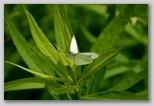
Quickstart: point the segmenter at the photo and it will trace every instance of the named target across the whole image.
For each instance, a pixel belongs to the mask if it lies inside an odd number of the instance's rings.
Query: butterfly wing
[[[99,55],[97,53],[91,52],[85,52],[81,53],[77,53],[80,54],[85,55],[91,57],[93,59],[97,58]]]
[[[76,54],[74,54],[73,59],[76,65],[84,65],[89,64],[93,62],[93,59],[90,57],[89,56],[78,53]]]
[[[91,52],[78,53],[78,49],[76,41],[75,36],[73,36],[70,47],[70,54],[69,52],[68,57],[72,59],[74,61],[76,65],[82,65],[89,64],[93,62],[93,59],[97,58],[99,55],[97,53]]]
[[[77,53],[78,53],[78,49],[76,41],[75,36],[73,36],[70,47],[70,52]]]

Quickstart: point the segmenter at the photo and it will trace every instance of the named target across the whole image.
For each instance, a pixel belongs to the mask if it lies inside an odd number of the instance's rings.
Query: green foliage
[[[106,53],[101,54],[98,58],[99,59],[97,59],[91,64],[87,67],[85,69],[81,77],[78,81],[78,83],[79,87],[83,85],[83,84],[88,78],[89,77],[93,74],[97,72],[99,70],[105,66],[110,62],[111,62],[116,55],[117,55],[121,48],[115,50],[104,52]]]
[[[134,73],[123,80],[111,88],[107,90],[117,91],[121,91],[126,90],[131,87],[142,79],[146,76],[147,76],[147,68],[138,73],[134,74]]]
[[[114,44],[117,40],[118,39],[120,34],[122,33],[128,22],[132,14],[133,9],[134,11],[135,6],[133,5],[128,5],[120,14],[111,21],[110,22],[107,26],[101,33],[96,42],[92,47],[92,51],[97,51],[95,52],[101,53],[106,50],[109,50],[113,48]]]
[[[46,83],[42,82],[43,81],[39,79],[34,77],[30,77],[32,78],[25,78],[21,79],[8,82],[7,81],[4,85],[4,91],[20,90],[29,89],[35,89],[44,88],[45,84]]]
[[[69,52],[69,48],[71,41],[71,36],[73,36],[73,32],[70,25],[68,17],[66,11],[64,7],[64,5],[55,5],[54,12],[55,15],[54,16],[55,35],[57,43],[57,45],[61,48],[64,53],[68,53]]]
[[[42,53],[50,59],[53,63],[57,63],[58,59],[59,59],[57,54],[58,54],[55,48],[54,47],[48,40],[45,36],[42,31],[38,26],[34,19],[31,15],[27,10],[28,9],[23,8],[25,9],[25,13],[26,13],[30,28],[31,32],[31,33],[34,39],[37,46]]]
[[[88,100],[146,100],[148,98],[147,95],[140,95],[129,92],[123,91],[102,91],[104,92],[95,93],[97,94],[92,94],[87,96],[81,97],[81,99]]]
[[[12,71],[16,76],[20,76],[19,69],[21,69],[33,75],[33,77],[25,76],[21,78],[15,80],[11,79],[7,82],[5,78],[4,91],[14,91],[32,89],[44,89],[48,92],[52,99],[57,100],[80,100],[78,99],[87,100],[147,100],[148,98],[147,85],[148,74],[147,63],[147,52],[144,53],[143,59],[130,59],[125,53],[130,45],[137,45],[136,40],[147,48],[148,41],[143,38],[147,38],[147,35],[143,37],[139,35],[142,35],[142,34],[137,31],[142,27],[133,27],[129,22],[134,12],[139,5],[135,5],[131,4],[125,6],[124,9],[118,10],[118,5],[64,5],[60,4],[50,5],[41,5],[47,8],[47,10],[51,9],[54,14],[51,15],[54,20],[52,26],[54,26],[54,32],[51,33],[49,28],[50,37],[43,33],[41,24],[36,20],[40,20],[31,15],[30,7],[37,6],[39,5],[24,5],[16,8],[23,8],[29,24],[31,34],[33,38],[30,37],[30,40],[27,40],[26,37],[21,34],[22,29],[16,27],[17,23],[13,24],[11,17],[11,13],[7,13],[9,5],[5,4],[5,32],[6,36],[10,35],[13,42],[17,50],[26,64],[28,66],[22,66],[22,64],[13,63],[15,61],[5,57],[5,65],[11,66],[12,65],[17,67],[15,72],[11,67],[9,72],[5,66],[5,72],[8,72],[8,75]],[[82,47],[87,48],[85,47],[91,45],[91,51],[89,47],[89,51],[95,52],[99,54],[99,57],[95,59],[92,63],[84,66],[76,66],[74,62],[66,56],[70,50],[69,50],[71,39],[74,34],[75,34],[80,51],[82,51]],[[85,11],[91,11],[84,13],[89,15],[102,17],[99,23],[102,27],[99,35],[97,39],[97,34],[91,33],[88,27],[93,27],[93,25],[89,24],[88,19],[84,23],[80,24],[75,23],[78,21],[81,21],[83,17],[79,17],[73,12],[79,10],[77,9],[81,9],[81,13]],[[102,14],[100,9],[106,9],[111,6],[111,13],[104,13]],[[142,89],[138,89],[137,83],[142,83],[143,87]],[[43,19],[46,24],[50,22],[47,22],[47,20]],[[125,44],[127,40],[130,41],[127,45]],[[102,22],[103,17],[106,21]],[[115,12],[119,12],[118,16]],[[132,39],[126,36],[133,37]],[[5,53],[6,53],[8,48],[6,48]],[[4,75],[8,78],[10,76]],[[80,36],[81,33],[84,36]],[[144,35],[147,34],[145,31]],[[75,19],[75,14],[77,16]],[[143,26],[142,24],[139,26]],[[134,25],[134,19],[133,22]]]

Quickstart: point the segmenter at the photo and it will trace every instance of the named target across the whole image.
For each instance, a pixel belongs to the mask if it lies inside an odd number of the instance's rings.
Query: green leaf
[[[38,50],[33,48],[29,44],[20,33],[10,20],[5,14],[5,21],[7,25],[10,32],[10,34],[19,52],[28,66],[29,66],[29,68],[40,73],[44,73],[48,75],[54,75],[54,72],[55,70],[57,74],[59,70],[61,74],[62,73],[60,77],[69,79],[70,80],[71,80],[69,76],[66,72],[62,66],[54,64],[51,60],[50,63],[45,56],[44,58],[44,56],[40,51],[36,51]],[[63,74],[64,73],[66,74]],[[65,77],[62,77],[63,76]]]
[[[73,70],[68,69],[69,65],[68,67],[63,65],[64,64],[60,61],[58,61],[58,64],[56,66],[57,68],[60,67],[62,68],[58,70],[60,71],[56,73],[61,76],[62,76],[62,78],[66,78],[70,80],[72,83],[74,78],[74,77],[73,78],[71,74],[73,74],[73,76],[74,76],[74,72],[72,73],[71,71]],[[60,58],[61,58],[61,57],[60,56]],[[63,77],[63,76],[64,76],[65,77]]]
[[[125,9],[108,24],[108,25],[102,32],[92,47],[91,51],[95,52],[100,54],[100,56],[91,64],[87,67],[84,70],[84,72],[80,79],[78,81],[79,87],[82,86],[82,85],[89,77],[90,76],[106,65],[113,60],[116,55],[117,55],[121,48],[116,50],[114,50],[112,51],[115,41],[117,41],[117,40],[119,36],[124,30],[134,10],[135,6],[136,5],[128,4]]]
[[[70,86],[56,85],[57,86],[53,85],[55,86],[51,85],[46,85],[46,87],[49,93],[54,94],[60,94],[73,93],[73,92],[76,88],[76,86],[72,85],[74,86]]]
[[[4,83],[4,91],[11,91],[18,90],[33,89],[37,89],[44,88],[45,87],[45,83],[43,83],[40,79],[33,77],[29,78],[25,78],[12,81]]]
[[[134,10],[135,6],[134,4],[129,4],[120,14],[113,19],[101,33],[100,35],[93,46],[92,47],[91,51],[93,51],[97,53],[101,53],[104,52],[104,51],[109,49],[109,50],[113,48],[115,41],[117,41],[117,38],[118,40],[120,34],[124,31],[124,29],[126,26],[130,18],[131,17]]]
[[[101,92],[93,94],[80,97],[80,99],[89,100],[147,100],[148,98],[147,94],[145,95],[141,95],[129,92],[123,91],[104,91],[102,92]]]
[[[115,14],[116,10],[116,4],[113,4],[112,6],[108,17],[104,24],[104,28],[108,25],[110,21],[114,18],[116,13]]]
[[[106,67],[103,68],[95,73],[96,74],[89,76],[91,77],[87,80],[86,85],[85,83],[83,87],[82,87],[80,95],[84,95],[91,94],[97,92],[98,92],[99,88],[100,85],[104,78]]]
[[[53,75],[54,74],[53,71],[49,71],[53,68],[51,65],[51,63],[47,62],[49,61],[46,61],[45,57],[30,45],[21,34],[12,22],[7,16],[5,13],[5,22],[6,24],[13,41],[18,51],[22,57],[23,59],[29,67],[31,69],[36,71],[40,73],[45,73],[49,75]]]
[[[70,83],[72,82],[66,79],[58,78],[59,77],[50,76],[43,74],[37,72],[23,67],[14,63],[6,61],[4,62],[7,63],[8,63],[18,67],[28,72],[37,76],[42,79],[49,81],[58,81]]]
[[[99,70],[101,69],[113,60],[116,55],[118,54],[121,49],[120,47],[119,49],[115,49],[110,51],[107,51],[105,52],[101,55],[95,60],[94,60],[92,64],[85,68],[85,69],[81,77],[78,81],[78,84],[80,88],[88,78]]]
[[[147,76],[147,71],[148,73],[147,69],[145,69],[143,70],[138,73],[134,74],[134,73],[130,76],[121,81],[117,84],[111,88],[107,90],[112,91],[122,91],[126,90],[131,87],[135,84],[141,80],[146,76]]]
[[[64,53],[68,53],[69,51],[71,40],[71,36],[73,36],[73,32],[68,18],[64,5],[60,4],[55,4],[54,7],[54,14],[55,12],[54,18],[54,22],[55,34],[57,35],[55,35],[57,43],[57,44],[61,49]]]
[[[28,10],[24,7],[25,12],[27,16],[30,27],[31,33],[38,47],[42,53],[46,56],[50,58],[53,63],[57,63],[57,62],[59,58],[58,53],[54,47],[49,41],[44,34],[37,24],[35,20],[32,15],[28,12]]]
[[[25,7],[24,9],[28,19],[31,31],[31,32],[36,43],[38,47],[43,54],[47,56],[47,60],[49,56],[50,60],[51,58],[51,64],[53,64],[56,69],[55,70],[57,74],[61,77],[63,77],[63,76],[70,79],[67,73],[66,72],[67,70],[64,65],[68,65],[67,60],[67,59],[62,59],[65,58],[66,56],[62,58],[61,57],[59,61],[59,57],[65,56],[61,53],[61,54],[57,51],[55,49],[45,36],[42,31],[38,26],[33,17],[28,11]],[[64,18],[65,20],[65,21],[69,27],[68,19],[67,21],[66,18],[66,12],[64,15],[63,10],[64,12],[63,8],[64,8],[63,6],[59,6],[63,9],[61,9],[62,12],[60,13],[63,13],[63,17],[59,17],[61,20],[62,22]],[[64,35],[65,41],[67,44],[68,42],[68,37],[71,35],[67,36],[69,35]],[[60,62],[61,60],[62,62],[64,64],[60,64]],[[58,45],[57,48],[59,48]],[[67,61],[67,62],[64,62],[66,61]],[[64,61],[62,61],[63,60],[64,60]]]
[[[98,92],[99,88],[100,85],[104,78],[106,70],[106,67],[105,67],[103,68],[102,69],[98,71],[92,76],[91,77],[89,80],[91,81],[88,81],[92,83],[90,84],[89,84],[88,88],[89,86],[89,94],[93,93]]]

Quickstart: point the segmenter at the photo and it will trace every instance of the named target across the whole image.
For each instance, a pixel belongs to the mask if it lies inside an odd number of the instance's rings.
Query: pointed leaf
[[[103,68],[94,74],[92,78],[90,80],[91,84],[87,87],[89,87],[89,94],[93,93],[98,92],[100,83],[103,81],[105,74],[106,70],[105,72],[106,68],[105,66],[104,68]]]
[[[49,62],[50,61],[52,65],[52,67],[53,65],[55,69],[54,70],[59,76],[63,78],[67,78],[70,79],[69,75],[66,73],[66,69],[64,65],[59,63],[61,62],[59,61],[63,61],[62,60],[58,58],[61,57],[61,53],[60,55],[59,53],[48,40],[43,33],[41,29],[40,29],[35,21],[35,20],[31,14],[30,14],[26,8],[24,8],[26,14],[28,19],[32,35],[37,45],[40,50],[47,58],[48,59],[50,58]]]
[[[101,33],[97,40],[93,46],[91,50],[92,51],[96,52],[97,53],[101,53],[106,50],[108,49],[112,49],[114,45],[115,41],[117,41],[117,40],[119,36],[124,30],[124,29],[126,26],[134,10],[135,6],[134,4],[129,4],[120,14],[113,19]]]
[[[5,22],[8,28],[13,41],[18,51],[22,57],[23,59],[29,67],[31,69],[36,71],[40,73],[45,73],[51,75],[53,75],[53,72],[52,71],[48,71],[52,69],[51,65],[52,64],[46,61],[44,56],[35,49],[33,48],[32,47],[25,39],[18,30],[12,22],[7,16],[5,13]]]
[[[117,54],[118,54],[121,49],[120,47],[119,49],[115,49],[111,51],[107,51],[101,55],[95,60],[94,60],[92,64],[85,68],[85,69],[81,77],[78,81],[79,87],[83,85],[81,84],[85,84],[84,83],[91,75],[95,73],[102,68],[112,61]]]
[[[29,78],[25,78],[12,81],[4,83],[4,91],[9,91],[20,90],[31,89],[35,89],[44,88],[45,87],[45,83],[43,83],[40,79],[33,77]]]
[[[126,78],[108,90],[111,91],[121,91],[126,90],[131,87],[135,84],[141,80],[146,76],[147,76],[147,69],[145,69],[136,74],[133,73],[132,75]]]
[[[141,95],[129,92],[123,91],[104,91],[102,92],[97,93],[89,95],[88,95],[81,97],[80,98],[80,99],[89,100],[147,100],[148,98],[147,94],[145,95]]]
[[[68,53],[69,51],[71,39],[71,36],[73,36],[73,32],[71,28],[69,20],[65,9],[64,5],[60,4],[55,4],[54,7],[55,5],[54,13],[55,11],[54,22],[55,31],[56,37],[55,35],[57,43],[57,44],[61,49],[64,53]]]
[[[37,76],[42,79],[49,81],[58,81],[70,83],[70,81],[66,79],[58,78],[59,77],[50,76],[43,74],[37,72],[26,68],[11,62],[5,61],[5,63],[8,63],[18,67],[28,72]]]
[[[28,12],[28,10],[24,7],[25,12],[27,16],[30,27],[31,32],[34,39],[38,47],[42,53],[51,59],[51,62],[52,60],[55,64],[57,62],[59,58],[58,57],[58,53],[54,47],[49,41],[44,34],[37,24],[35,20],[32,15]]]

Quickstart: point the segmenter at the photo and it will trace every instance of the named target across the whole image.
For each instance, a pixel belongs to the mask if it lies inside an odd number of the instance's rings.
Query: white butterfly
[[[72,59],[75,63],[77,65],[84,65],[89,64],[93,62],[93,59],[97,58],[99,55],[96,53],[92,52],[88,52],[78,53],[78,49],[76,41],[75,36],[73,36],[70,47],[70,54],[69,52],[68,57]]]

